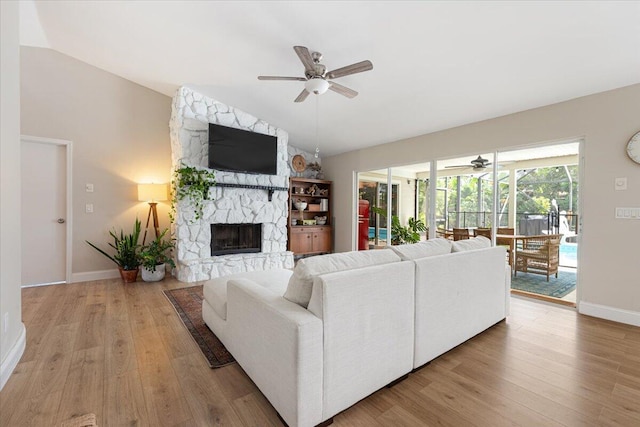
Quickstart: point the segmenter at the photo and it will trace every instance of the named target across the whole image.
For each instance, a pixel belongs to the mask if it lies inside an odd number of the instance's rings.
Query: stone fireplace
[[[177,206],[173,232],[176,243],[177,279],[188,282],[206,280],[239,272],[293,267],[293,254],[287,250],[288,188],[289,173],[287,148],[289,135],[284,130],[276,128],[248,114],[182,86],[173,99],[170,126],[172,153],[172,168],[178,168],[181,164],[206,168],[208,164],[208,124],[213,123],[270,135],[277,136],[277,175],[260,175],[215,170],[216,186],[210,190],[210,201],[206,201],[201,218],[196,218],[191,203],[187,200],[180,201]],[[239,241],[250,236],[250,245]],[[265,188],[276,188],[275,192]]]

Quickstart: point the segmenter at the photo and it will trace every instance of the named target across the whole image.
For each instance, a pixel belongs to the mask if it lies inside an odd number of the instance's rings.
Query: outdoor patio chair
[[[533,273],[546,275],[547,283],[551,274],[558,278],[559,254],[559,250],[562,234],[553,234],[551,235],[544,235],[528,236],[522,239],[522,249],[517,249],[515,257],[515,271],[514,275],[517,276],[517,272]]]
[[[503,246],[506,248],[507,256],[507,261],[510,266],[513,267],[513,259],[514,255],[515,241],[512,239],[496,237],[496,246]],[[515,228],[505,227],[498,227],[496,235],[515,235]]]
[[[489,238],[487,239],[491,239],[492,229],[490,228],[477,228],[473,230],[474,234],[474,236],[483,236]]]
[[[453,228],[453,240],[455,241],[460,240],[469,239],[470,235],[469,234],[469,230],[466,228]]]

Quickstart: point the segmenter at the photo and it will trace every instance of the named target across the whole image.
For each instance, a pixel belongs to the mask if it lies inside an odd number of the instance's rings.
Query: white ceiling
[[[579,2],[434,2],[404,1],[336,2],[216,1],[30,1],[22,3],[21,38],[23,44],[49,47],[172,97],[178,86],[189,85],[222,102],[245,111],[289,132],[291,145],[313,151],[316,145],[316,96],[311,96],[303,103],[292,102],[304,87],[302,82],[257,81],[257,75],[303,76],[303,68],[292,47],[299,44],[324,53],[323,62],[330,70],[369,58],[374,64],[374,70],[335,80],[361,93],[351,100],[330,91],[318,98],[320,150],[323,157],[474,122],[640,82],[640,1]]]

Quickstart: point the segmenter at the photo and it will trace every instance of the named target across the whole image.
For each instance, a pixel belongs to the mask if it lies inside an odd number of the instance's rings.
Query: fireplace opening
[[[262,234],[262,224],[211,224],[211,256],[238,253],[257,253],[261,252]]]

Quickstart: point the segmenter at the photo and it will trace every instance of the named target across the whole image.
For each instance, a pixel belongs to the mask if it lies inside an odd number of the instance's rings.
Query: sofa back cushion
[[[317,275],[377,265],[379,265],[402,261],[391,249],[384,249],[380,250],[357,251],[316,256],[302,259],[297,262],[283,298],[307,308],[310,299],[313,286],[313,278]]]
[[[483,236],[478,236],[474,238],[455,241],[452,244],[452,252],[462,252],[471,250],[482,249],[491,247],[491,240]]]
[[[452,252],[452,241],[442,238],[437,238],[413,244],[397,245],[390,247],[403,261],[412,260],[433,256],[448,254]]]

